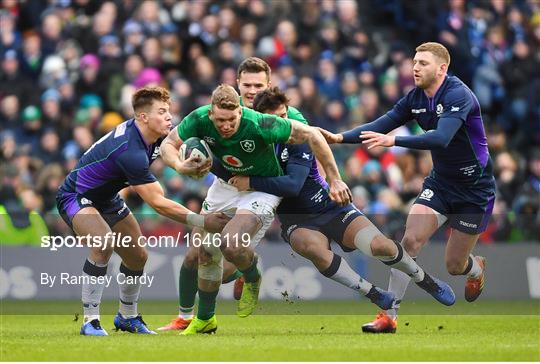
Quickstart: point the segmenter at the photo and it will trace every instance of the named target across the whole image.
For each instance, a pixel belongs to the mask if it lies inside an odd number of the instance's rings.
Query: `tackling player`
[[[80,236],[105,237],[112,232],[131,237],[131,245],[126,247],[109,245],[91,247],[89,255],[83,266],[83,274],[95,278],[85,280],[82,286],[82,297],[84,321],[80,334],[94,336],[106,336],[107,332],[101,327],[99,310],[104,284],[90,282],[101,282],[96,277],[106,276],[108,262],[114,250],[122,259],[119,272],[127,276],[138,277],[142,275],[148,253],[140,244],[141,230],[135,218],[118,193],[122,189],[129,186],[160,214],[185,224],[201,227],[219,233],[228,220],[220,214],[202,216],[165,197],[163,189],[149,170],[149,166],[159,155],[159,146],[162,140],[170,131],[172,118],[169,109],[170,98],[167,90],[161,87],[137,89],[131,100],[136,117],[122,123],[91,146],[80,159],[75,169],[69,173],[57,194],[57,207],[64,221]],[[137,309],[140,286],[139,279],[133,279],[134,283],[120,284],[120,308],[113,322],[117,329],[134,333],[155,334],[147,327]],[[200,163],[190,158],[185,164],[186,168],[196,169]]]
[[[187,116],[176,128],[171,131],[161,146],[162,156],[166,164],[183,174],[189,174],[177,155],[183,140],[194,136],[205,140],[214,154],[229,172],[242,175],[277,176],[283,174],[273,150],[274,143],[285,143],[299,144],[307,142],[322,163],[329,180],[331,198],[341,204],[348,204],[351,199],[350,190],[342,181],[330,149],[323,138],[317,130],[297,121],[259,113],[240,105],[240,99],[233,87],[226,85],[221,85],[213,92],[211,105],[200,107]],[[257,302],[260,283],[260,276],[252,246],[244,246],[240,237],[248,234],[249,238],[260,239],[257,235],[263,234],[273,219],[273,213],[280,200],[277,196],[261,192],[239,192],[224,181],[219,181],[210,188],[204,207],[205,212],[235,210],[234,216],[222,231],[220,247],[204,246],[204,250],[210,255],[202,264],[199,256],[198,276],[199,280],[199,309],[197,316],[183,333],[184,335],[215,331],[217,327],[215,315],[215,301],[221,282],[223,270],[221,253],[229,261],[235,264],[243,274],[246,282],[238,310],[239,316],[247,316],[252,312]]]
[[[451,58],[446,48],[439,43],[429,42],[417,47],[413,63],[414,79],[416,87],[404,97],[386,114],[374,121],[341,134],[335,134],[321,130],[329,143],[364,143],[370,148],[379,146],[390,147],[395,145],[415,149],[431,150],[434,170],[424,179],[423,189],[410,210],[402,243],[405,249],[412,257],[416,257],[420,250],[439,227],[448,220],[452,230],[446,248],[446,268],[451,275],[466,275],[465,298],[471,303],[480,295],[484,286],[485,258],[471,255],[480,233],[484,231],[492,211],[495,197],[495,182],[478,100],[471,90],[457,77],[446,75]],[[397,325],[397,311],[410,279],[407,275],[393,269],[390,277],[389,290],[395,293],[398,300],[395,308],[379,314],[374,321],[363,326],[364,332],[395,332]],[[413,136],[391,136],[386,133],[414,119],[425,130],[424,134]]]
[[[226,179],[240,191],[255,190],[270,193],[285,197],[276,210],[282,226],[282,237],[290,244],[294,251],[310,260],[323,275],[364,295],[381,308],[391,308],[394,300],[394,295],[378,288],[361,278],[341,257],[330,250],[330,241],[334,240],[347,253],[358,249],[364,254],[381,260],[384,264],[397,269],[412,277],[419,286],[445,305],[453,305],[455,297],[450,287],[445,283],[429,276],[416,263],[400,246],[384,236],[354,205],[340,206],[329,199],[326,183],[319,173],[312,153],[307,145],[278,144],[275,153],[287,175],[275,177],[243,176],[232,176],[218,166],[215,172],[218,177]],[[283,117],[287,114],[288,102],[287,97],[276,87],[259,93],[254,102],[254,110]]]

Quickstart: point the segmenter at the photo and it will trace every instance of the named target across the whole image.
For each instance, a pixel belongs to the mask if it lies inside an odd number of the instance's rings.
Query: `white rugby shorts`
[[[275,211],[282,198],[277,196],[262,192],[254,191],[244,191],[240,192],[233,186],[219,178],[215,178],[209,189],[202,208],[202,213],[223,212],[232,217],[240,209],[249,211],[258,216],[261,221],[262,226],[251,240],[250,245],[254,249],[263,237],[275,218]]]

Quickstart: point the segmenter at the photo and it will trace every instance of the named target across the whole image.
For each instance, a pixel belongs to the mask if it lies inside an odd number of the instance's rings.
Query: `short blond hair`
[[[212,107],[216,106],[221,109],[234,110],[240,107],[240,97],[236,91],[232,86],[225,84],[221,84],[213,91],[211,99],[211,103]]]
[[[449,66],[450,64],[450,55],[446,47],[439,43],[435,42],[426,42],[415,48],[416,52],[430,52]]]

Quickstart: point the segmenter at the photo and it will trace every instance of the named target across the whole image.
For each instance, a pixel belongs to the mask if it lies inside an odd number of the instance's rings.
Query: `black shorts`
[[[416,199],[415,203],[427,206],[447,217],[451,227],[462,232],[474,235],[485,231],[487,224],[492,213],[495,197],[495,183],[490,181],[477,186],[462,186],[431,176],[427,176],[424,181],[422,191]]]
[[[346,253],[355,250],[345,247],[342,243],[344,234],[346,229],[355,218],[364,214],[353,205],[351,204],[342,207],[337,205],[321,214],[307,216],[291,215],[279,215],[281,223],[281,234],[284,240],[290,244],[290,236],[297,228],[303,228],[320,232],[325,235],[328,239],[336,242]]]
[[[118,194],[110,200],[102,201],[92,201],[81,195],[75,192],[70,192],[60,189],[56,197],[57,205],[58,210],[64,221],[73,229],[72,219],[83,208],[92,206],[98,210],[105,221],[112,228],[117,223],[126,217],[130,214],[130,210],[122,198]]]

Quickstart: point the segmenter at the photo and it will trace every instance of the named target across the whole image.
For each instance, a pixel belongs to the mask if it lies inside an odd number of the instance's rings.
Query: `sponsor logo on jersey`
[[[456,106],[452,106],[451,108],[451,112],[456,112],[460,110],[460,108]]]
[[[309,160],[310,158],[310,154],[308,153],[303,153],[302,156],[303,159]]]
[[[80,203],[83,205],[92,205],[93,203],[92,201],[84,197],[82,199],[81,197]]]
[[[281,158],[282,162],[286,162],[288,160],[289,156],[288,150],[286,147],[282,152],[281,154]]]
[[[244,140],[240,142],[240,144],[242,148],[245,152],[250,153],[254,151],[255,149],[255,142],[252,140]]]
[[[421,194],[419,198],[427,201],[431,201],[431,199],[434,195],[434,192],[430,189],[424,189]]]
[[[465,222],[461,220],[459,222],[460,225],[470,228],[477,228],[478,226],[477,224]]]
[[[160,146],[157,146],[154,150],[154,151],[151,157],[151,160],[155,160],[160,154]]]
[[[424,113],[426,112],[426,108],[422,108],[420,109],[411,109],[411,113],[416,114]]]
[[[215,145],[215,139],[213,137],[205,136],[204,135],[203,139],[208,145],[213,146]]]
[[[224,155],[222,158],[223,161],[229,165],[235,167],[241,167],[243,166],[243,162],[241,160],[234,156],[230,155]]]
[[[436,112],[437,116],[439,116],[443,113],[444,109],[442,104],[438,104],[436,107]]]
[[[311,197],[310,200],[316,203],[318,203],[322,202],[324,196],[323,195],[323,189],[319,189],[316,194]]]

